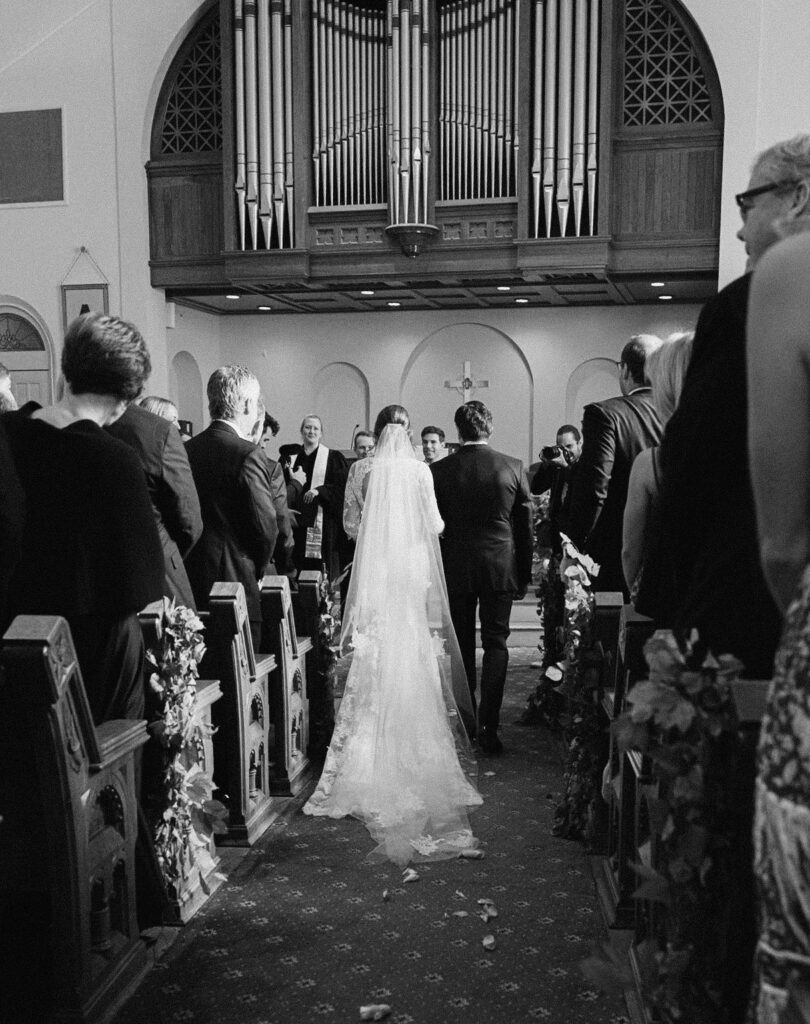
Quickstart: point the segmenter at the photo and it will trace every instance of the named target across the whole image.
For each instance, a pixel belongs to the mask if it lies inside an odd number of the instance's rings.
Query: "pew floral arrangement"
[[[175,895],[194,865],[200,868],[201,885],[213,863],[208,851],[211,835],[226,832],[227,808],[212,798],[214,783],[201,767],[204,741],[207,735],[197,715],[197,693],[198,667],[205,651],[202,635],[203,623],[192,610],[164,599],[157,647],[147,651],[147,659],[156,670],[150,674],[150,684],[160,703],[158,717],[149,727],[164,749],[165,759],[161,792],[162,810],[155,829],[155,845],[158,859],[168,890]]]
[[[646,801],[654,856],[652,863],[635,865],[640,884],[633,897],[660,908],[650,916],[646,937],[636,950],[647,1000],[665,1024],[688,1021],[692,1024],[717,1024],[724,1019],[723,975],[735,955],[735,939],[727,910],[736,885],[730,861],[747,831],[744,788],[746,752],[739,738],[738,720],[729,684],[737,678],[741,664],[729,655],[715,659],[698,646],[696,635],[679,640],[669,631],[657,631],[645,646],[650,678],[633,686],[627,697],[629,709],[611,726],[621,752],[634,748],[647,758],[657,794]],[[628,980],[608,954],[607,960],[586,962],[597,975],[622,985]]]
[[[562,657],[563,590],[559,574],[559,561],[554,552],[549,512],[549,492],[533,497],[533,578],[537,600],[537,614],[540,620],[540,630],[537,646],[540,656],[541,678],[534,692],[530,695],[520,723],[526,725],[542,724],[551,729],[560,728],[557,721],[562,705],[561,697],[554,689],[560,677],[556,668]]]
[[[558,680],[557,692],[567,699],[558,719],[567,748],[563,796],[555,811],[554,835],[590,842],[594,835],[595,811],[599,795],[599,781],[606,756],[604,738],[595,697],[600,682],[601,654],[594,646],[593,631],[595,601],[591,587],[593,577],[599,573],[599,566],[588,556],[581,553],[566,535],[562,534],[562,556],[559,571],[564,587],[564,614],[562,636],[563,658],[557,665],[547,668],[546,675]]]

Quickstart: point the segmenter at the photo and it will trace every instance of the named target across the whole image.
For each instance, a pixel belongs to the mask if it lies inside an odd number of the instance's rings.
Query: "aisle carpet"
[[[329,821],[304,817],[298,808],[288,821],[276,823],[257,847],[247,853],[220,889],[181,934],[116,1019],[121,1024],[173,1024],[177,1022],[258,1024],[339,1023],[358,1021],[360,1005],[389,1003],[392,1024],[481,1023],[495,1021],[539,1021],[555,1024],[626,1024],[622,999],[597,993],[583,978],[578,964],[604,935],[586,855],[579,845],[550,836],[554,805],[561,786],[560,743],[542,730],[514,725],[535,682],[534,649],[513,649],[503,717],[504,757],[481,759],[480,787],[486,802],[471,817],[486,858],[415,865],[420,880],[405,885],[396,865],[365,865],[364,857],[374,845],[364,827],[354,820]],[[478,915],[481,899],[492,900],[499,915],[485,923]],[[494,937],[495,949],[482,945],[486,936]]]

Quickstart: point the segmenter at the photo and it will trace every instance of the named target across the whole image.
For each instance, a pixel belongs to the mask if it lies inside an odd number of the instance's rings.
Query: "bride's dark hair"
[[[408,412],[403,406],[397,404],[393,404],[383,408],[378,415],[374,427],[374,434],[378,439],[385,426],[392,424],[401,424],[407,431],[410,426],[410,420]]]

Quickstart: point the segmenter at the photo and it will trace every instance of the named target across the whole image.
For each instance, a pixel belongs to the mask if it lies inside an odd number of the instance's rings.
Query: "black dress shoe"
[[[503,744],[497,735],[485,730],[481,730],[479,734],[478,742],[481,752],[487,755],[494,756],[500,756],[503,752]]]

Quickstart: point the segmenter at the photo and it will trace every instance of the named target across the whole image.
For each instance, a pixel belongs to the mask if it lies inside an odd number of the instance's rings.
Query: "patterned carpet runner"
[[[532,649],[512,649],[502,728],[505,755],[481,759],[479,784],[486,802],[471,818],[486,855],[483,860],[455,860],[414,866],[420,879],[406,884],[396,865],[365,865],[364,858],[374,844],[363,826],[355,820],[334,821],[304,817],[298,808],[284,821],[277,821],[258,845],[239,859],[228,880],[173,943],[135,995],[116,1017],[117,1024],[300,1024],[340,1024],[360,1020],[360,1006],[389,1003],[391,1024],[483,1024],[495,1021],[546,1022],[550,1024],[627,1024],[622,999],[593,991],[579,970],[579,962],[605,937],[587,857],[580,845],[550,836],[553,814],[562,779],[560,743],[543,730],[514,725],[537,679],[529,664],[538,654]],[[482,921],[482,900],[491,900],[499,916]]]

